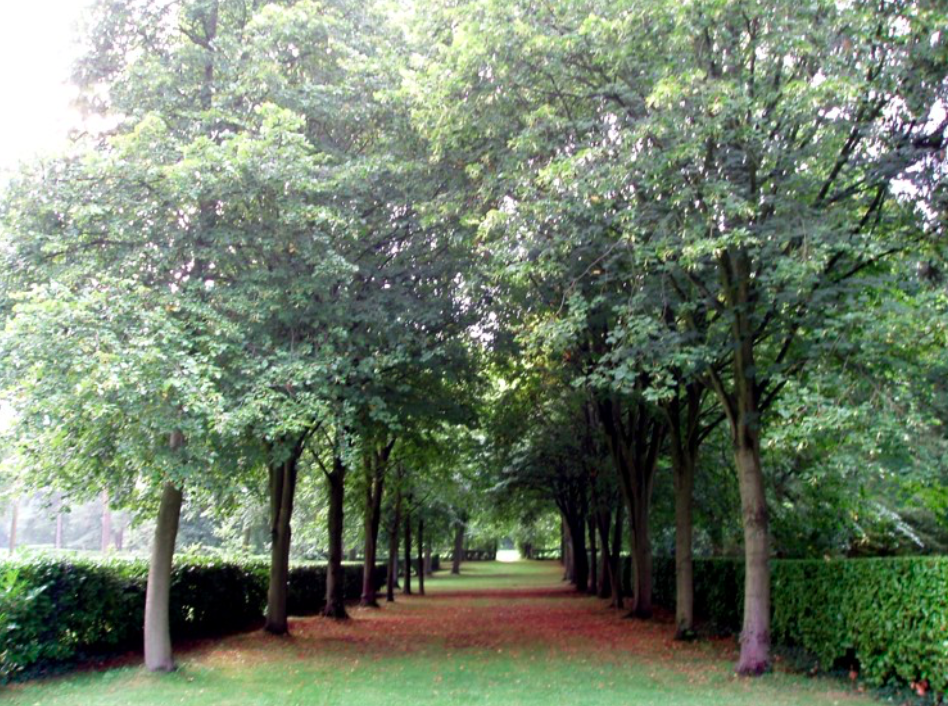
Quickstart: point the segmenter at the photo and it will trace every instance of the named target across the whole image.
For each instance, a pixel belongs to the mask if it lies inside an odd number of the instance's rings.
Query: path
[[[427,583],[428,597],[402,597],[381,610],[352,609],[353,619],[342,624],[315,617],[291,621],[291,639],[250,633],[210,642],[181,656],[182,669],[173,675],[151,676],[135,666],[14,687],[0,697],[0,703],[79,706],[183,704],[249,706],[293,705],[423,706],[427,704],[476,704],[566,706],[695,706],[876,704],[839,683],[777,673],[754,681],[734,678],[731,669],[734,652],[732,641],[686,644],[672,641],[673,626],[665,622],[628,621],[596,599],[575,594],[560,581],[560,569],[553,563],[512,564],[466,564],[461,578],[442,574]]]

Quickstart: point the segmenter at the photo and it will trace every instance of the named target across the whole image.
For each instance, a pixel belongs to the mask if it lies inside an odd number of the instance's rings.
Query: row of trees
[[[674,479],[679,633],[692,629],[692,500],[702,443],[722,426],[727,432],[739,486],[746,578],[739,672],[757,674],[769,666],[770,529],[763,455],[768,418],[789,390],[802,394],[801,381],[825,381],[824,400],[834,406],[882,371],[910,391],[890,429],[912,423],[934,442],[909,451],[920,467],[934,458],[944,470],[942,390],[912,388],[943,362],[945,298],[938,271],[944,254],[946,93],[945,11],[935,3],[689,3],[651,2],[484,2],[447,8],[425,27],[434,45],[417,77],[421,116],[438,153],[465,161],[477,201],[481,244],[496,255],[497,314],[525,351],[517,386],[499,393],[522,426],[499,446],[498,458],[509,485],[541,489],[556,500],[570,533],[577,584],[586,584],[585,523],[602,526],[616,485],[624,500],[633,546],[635,615],[651,614],[650,508],[658,463],[666,456]],[[792,422],[812,426],[825,409],[799,402]],[[894,343],[891,330],[911,324],[917,327],[909,339]],[[922,367],[893,365],[898,355],[924,358]],[[602,548],[608,548],[609,531],[598,532]],[[512,429],[504,408],[498,425]],[[880,432],[876,446],[892,444]],[[602,482],[607,467],[615,480]]]
[[[431,456],[446,428],[471,416],[463,392],[476,384],[473,348],[465,337],[477,295],[465,278],[466,230],[438,201],[455,168],[429,161],[403,102],[395,100],[403,47],[376,8],[360,3],[201,1],[176,3],[98,3],[90,18],[87,51],[75,70],[85,108],[112,116],[114,130],[78,141],[68,157],[34,164],[9,188],[3,207],[10,247],[5,252],[3,367],[6,387],[16,406],[14,461],[36,486],[51,484],[79,497],[92,486],[107,488],[115,501],[152,511],[157,515],[146,601],[145,661],[153,671],[173,668],[167,606],[171,564],[185,491],[202,504],[226,504],[267,477],[272,558],[266,630],[286,633],[287,578],[294,504],[299,475],[311,467],[324,475],[328,498],[329,564],[325,615],[343,619],[341,564],[347,475],[364,485],[366,586],[362,603],[376,604],[369,570],[375,563],[384,485],[394,466],[418,476],[395,502],[394,527],[401,527],[422,502],[423,472],[446,472]]]
[[[620,0],[418,2],[406,8],[346,0],[202,0],[103,2],[91,14],[85,55],[75,70],[84,108],[111,117],[113,130],[79,139],[68,156],[28,167],[4,195],[1,375],[16,415],[8,461],[37,486],[51,485],[75,495],[106,489],[116,501],[157,515],[146,618],[146,662],[153,670],[173,667],[167,623],[168,579],[184,494],[223,509],[267,480],[272,564],[266,629],[285,633],[287,576],[294,504],[301,474],[322,473],[328,505],[328,616],[343,617],[340,578],[347,487],[361,499],[367,582],[363,603],[376,603],[368,577],[387,505],[395,526],[435,497],[461,520],[489,482],[516,516],[535,521],[552,501],[564,518],[574,581],[588,585],[587,536],[604,560],[592,577],[619,597],[616,567],[625,525],[632,539],[634,614],[651,615],[652,497],[663,463],[674,480],[679,633],[693,630],[691,564],[696,486],[708,505],[719,492],[699,461],[706,444],[729,447],[738,488],[747,584],[739,672],[756,674],[769,666],[769,558],[772,552],[765,458],[792,479],[819,466],[822,443],[842,468],[872,459],[877,480],[908,458],[912,495],[937,509],[944,456],[944,392],[928,379],[944,363],[945,295],[939,279],[945,224],[946,11],[929,0],[877,3]],[[872,440],[872,416],[891,391],[885,425]],[[905,423],[923,439],[906,451]],[[831,437],[835,423],[852,431],[845,443]]]

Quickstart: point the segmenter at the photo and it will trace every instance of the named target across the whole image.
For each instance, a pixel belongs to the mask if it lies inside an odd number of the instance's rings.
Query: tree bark
[[[612,606],[618,609],[624,609],[624,600],[623,593],[624,589],[621,552],[622,550],[622,530],[624,521],[623,516],[623,505],[621,501],[616,505],[616,511],[615,522],[613,526],[613,535],[611,565],[612,575]]]
[[[609,533],[611,521],[611,512],[608,507],[600,507],[596,513],[596,523],[599,534],[600,544],[600,560],[598,589],[597,596],[604,599],[611,597],[613,581],[612,570],[612,553],[610,549],[610,542]]]
[[[629,523],[632,535],[633,585],[633,601],[632,616],[647,619],[652,616],[652,555],[650,541],[649,519],[655,471],[666,431],[666,425],[654,417],[651,411],[641,404],[632,404],[624,412],[618,401],[606,398],[600,402],[600,415],[629,515]]]
[[[144,625],[144,657],[146,668],[150,671],[172,671],[175,667],[173,657],[170,630],[170,609],[169,605],[172,564],[183,498],[182,491],[169,482],[164,485],[161,497],[150,562],[146,590]],[[175,435],[180,439],[180,433],[176,431]],[[172,446],[177,447],[173,440]]]
[[[689,639],[694,636],[694,590],[693,567],[693,514],[694,460],[691,454],[678,449],[677,441],[672,439],[672,460],[675,494],[675,518],[676,522],[675,543],[676,587],[676,639]]]
[[[112,517],[109,505],[109,496],[107,491],[103,491],[100,497],[102,505],[101,524],[100,551],[103,553],[107,553],[111,543],[112,535]]]
[[[412,560],[411,551],[412,547],[411,532],[411,512],[406,512],[404,524],[405,532],[405,549],[404,576],[403,593],[406,595],[412,595],[411,578],[411,572]]]
[[[12,555],[16,548],[19,507],[19,498],[15,497],[12,501],[12,516],[10,528],[9,543],[9,551]]]
[[[741,647],[737,670],[739,674],[758,675],[770,668],[770,601],[769,526],[764,480],[760,457],[760,427],[761,413],[755,356],[755,324],[751,316],[756,301],[750,257],[742,247],[721,251],[718,257],[722,287],[728,307],[733,348],[733,392],[727,390],[719,377],[711,375],[711,382],[730,423],[740,490],[745,549],[745,598]]]
[[[559,535],[560,545],[559,558],[561,563],[565,568],[566,562],[566,540],[565,533],[566,533],[564,521],[561,514],[560,521],[560,531]],[[564,581],[565,579],[565,573],[564,575]]]
[[[56,549],[63,549],[64,527],[64,517],[61,509],[57,511],[56,520],[54,545]]]
[[[398,571],[399,536],[401,517],[402,495],[400,487],[396,491],[396,498],[393,521],[389,533],[389,556],[387,582],[387,602],[394,602]]]
[[[381,520],[385,473],[389,456],[395,441],[374,453],[368,459],[366,495],[366,512],[364,528],[365,540],[363,582],[360,605],[364,607],[379,607],[374,577],[378,543],[378,538]]]
[[[633,534],[633,597],[634,605],[632,615],[637,618],[648,619],[652,617],[652,557],[649,526],[650,500],[645,494],[637,494],[632,498],[634,511],[631,518]]]
[[[463,519],[459,519],[456,523],[455,529],[454,546],[454,550],[451,573],[456,575],[460,574],[461,564],[463,560],[464,548],[464,543],[465,523]]]
[[[336,453],[333,462],[333,471],[327,474],[330,493],[329,518],[329,563],[327,569],[326,601],[322,616],[335,619],[347,619],[348,615],[344,603],[344,578],[342,566],[343,556],[344,508],[344,494],[345,466],[341,457]]]
[[[574,516],[567,519],[570,532],[572,564],[572,581],[579,592],[586,592],[588,586],[589,572],[588,556],[585,544],[585,522],[583,516]]]
[[[424,562],[425,558],[424,553],[424,520],[419,518],[418,529],[418,536],[417,540],[418,550],[418,573],[419,595],[425,595],[424,581],[425,573],[425,569]]]
[[[597,557],[598,559],[596,540],[596,533],[594,513],[598,511],[594,509],[588,516],[587,520],[589,539],[589,582],[588,590],[591,595],[598,595]]]
[[[288,610],[287,606],[289,571],[289,559],[291,544],[291,524],[298,470],[298,459],[302,452],[302,445],[298,443],[291,452],[291,456],[280,464],[272,464],[269,469],[271,558],[270,565],[267,609],[264,629],[273,634],[281,635],[288,633]]]
[[[683,407],[680,394],[676,394],[668,406],[670,445],[675,494],[676,544],[675,552],[676,570],[676,639],[691,639],[694,635],[693,525],[693,493],[698,451],[700,444],[700,423],[702,390],[695,384],[689,384],[684,387],[685,398]]]
[[[751,445],[741,445],[736,450],[736,462],[739,474],[745,546],[745,592],[743,626],[741,637],[741,649],[737,671],[742,674],[759,675],[770,667],[770,584],[768,518],[764,483],[758,448],[752,441]]]

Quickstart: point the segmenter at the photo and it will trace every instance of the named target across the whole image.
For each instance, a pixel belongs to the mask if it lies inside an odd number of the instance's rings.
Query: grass
[[[232,706],[327,706],[348,704],[396,706],[435,704],[481,705],[699,706],[877,704],[838,681],[775,673],[756,680],[733,677],[734,642],[675,643],[670,623],[630,621],[605,608],[599,600],[573,594],[562,585],[557,565],[524,562],[516,564],[466,564],[460,578],[443,573],[425,583],[429,596],[402,598],[380,610],[352,609],[353,620],[338,624],[317,617],[291,621],[292,637],[280,639],[258,633],[236,635],[179,652],[180,669],[171,675],[152,675],[134,665],[16,685],[0,691],[0,703],[33,706],[140,706],[164,704]]]

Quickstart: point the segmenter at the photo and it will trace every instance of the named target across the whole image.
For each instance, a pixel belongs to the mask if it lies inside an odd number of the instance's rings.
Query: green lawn
[[[564,706],[787,705],[876,704],[838,682],[777,673],[756,680],[736,679],[730,671],[735,648],[731,642],[683,644],[672,641],[670,624],[629,621],[590,598],[577,596],[563,587],[557,565],[525,562],[516,564],[466,564],[460,578],[442,574],[426,583],[430,596],[403,598],[381,610],[352,610],[353,619],[340,625],[317,617],[292,621],[293,637],[284,640],[253,632],[203,644],[178,655],[182,669],[171,675],[149,675],[136,665],[7,687],[0,698],[3,703],[54,706],[93,706],[191,704],[272,706],[476,704]]]

